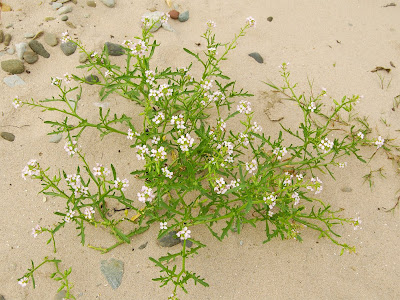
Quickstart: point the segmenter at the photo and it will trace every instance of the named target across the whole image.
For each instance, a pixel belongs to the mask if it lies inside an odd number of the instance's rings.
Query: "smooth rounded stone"
[[[87,53],[81,53],[79,57],[79,63],[85,63],[88,59],[88,58],[86,54]]]
[[[72,22],[68,21],[65,22],[68,27],[75,29],[77,28]]]
[[[115,0],[100,0],[105,6],[106,4],[106,6],[111,8],[115,6]]]
[[[185,12],[179,14],[178,20],[181,22],[186,22],[189,18],[189,11],[185,11]]]
[[[108,50],[108,54],[111,56],[120,56],[124,54],[124,49],[118,44],[112,43],[110,42],[106,42],[104,46]]]
[[[100,269],[103,274],[112,288],[113,290],[117,289],[120,285],[121,284],[124,271],[124,264],[122,261],[112,258],[108,261],[102,259]]]
[[[13,74],[20,74],[24,72],[25,70],[25,68],[23,62],[17,59],[9,59],[11,60],[6,60],[1,62],[1,68],[6,72]]]
[[[51,135],[49,139],[49,142],[52,143],[59,143],[61,140],[63,136],[62,137],[62,133],[58,133],[60,134]]]
[[[87,0],[86,5],[87,3],[87,6],[95,8],[93,7],[96,7],[96,2],[92,0]]]
[[[63,21],[67,21],[68,20],[68,16],[66,15],[65,15],[61,17],[62,22]]]
[[[17,75],[12,75],[4,78],[3,81],[7,86],[11,87],[20,86],[18,85],[23,85],[26,83]]]
[[[48,22],[56,19],[53,17],[45,17],[44,21]]]
[[[340,191],[345,192],[352,192],[352,188],[350,187],[344,187],[340,189],[342,190]]]
[[[148,243],[149,242],[147,242],[143,244],[138,247],[139,250],[141,250],[147,247]]]
[[[24,54],[23,58],[28,64],[32,64],[38,61],[38,55],[34,52],[30,50],[27,50]]]
[[[16,52],[15,51],[14,47],[11,47],[7,49],[7,53],[11,55],[12,55]]]
[[[70,41],[63,43],[61,43],[60,47],[63,52],[66,56],[70,56],[71,55],[76,51],[77,47],[78,46],[74,43]]]
[[[7,132],[1,132],[0,135],[2,138],[8,141],[13,142],[15,139],[15,135],[11,133]]]
[[[273,18],[272,16],[271,16],[267,18],[267,21],[272,22]]]
[[[31,32],[29,33],[24,34],[24,38],[27,39],[32,39],[35,35],[35,34]]]
[[[11,35],[7,33],[7,34],[4,35],[4,42],[5,46],[9,46],[9,45],[11,41],[12,37]]]
[[[66,14],[72,12],[72,7],[70,6],[64,6],[57,11],[58,15],[61,15]]]
[[[179,12],[176,10],[171,10],[168,14],[170,15],[171,19],[178,19],[179,15]]]
[[[259,53],[255,52],[251,53],[248,55],[253,58],[259,63],[263,63],[263,59]]]
[[[98,76],[92,74],[87,76],[86,75],[85,80],[86,80],[88,84],[92,85],[96,83],[100,82],[100,80]]]
[[[162,23],[162,27],[166,30],[171,32],[175,32],[175,31],[173,27],[167,23]]]
[[[175,231],[171,231],[159,239],[157,241],[158,245],[162,247],[172,247],[180,243],[181,239],[176,236],[177,232]]]
[[[2,30],[0,30],[0,42],[1,44],[4,40],[4,34]]]
[[[58,43],[58,41],[56,35],[52,33],[46,32],[44,35],[44,39],[45,43],[52,47],[56,46]]]
[[[65,290],[62,290],[56,294],[53,299],[54,300],[61,300],[66,299],[67,294]]]
[[[28,44],[23,42],[21,43],[19,43],[15,45],[17,55],[20,60],[22,60],[25,52],[26,52],[27,48],[28,48]]]
[[[63,4],[62,3],[54,2],[53,1],[52,5],[51,5],[53,10],[57,10],[63,6]]]
[[[39,41],[35,40],[33,40],[28,43],[28,44],[31,49],[36,53],[41,56],[45,58],[49,58],[50,56],[50,54]]]

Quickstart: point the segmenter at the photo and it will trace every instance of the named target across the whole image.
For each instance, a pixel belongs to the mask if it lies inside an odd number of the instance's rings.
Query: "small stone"
[[[20,60],[22,60],[25,52],[27,50],[28,44],[23,42],[21,43],[19,43],[15,45],[17,55]]]
[[[105,6],[106,4],[106,6],[111,8],[115,6],[115,0],[100,0]]]
[[[24,54],[23,58],[28,64],[32,64],[36,62],[37,62],[38,58],[38,55],[34,52],[30,50],[27,50]]]
[[[146,248],[146,247],[148,243],[149,242],[147,242],[143,244],[138,247],[138,249],[142,250],[142,249]]]
[[[51,135],[49,139],[49,142],[52,143],[59,143],[61,140],[63,136],[62,137],[62,133],[58,133],[60,134]]]
[[[11,42],[12,36],[9,34],[5,34],[4,37],[4,42],[5,46],[9,46],[10,42]]]
[[[65,6],[61,8],[60,8],[57,13],[59,14],[57,15],[61,15],[66,14],[72,12],[72,7],[70,6]]]
[[[100,82],[100,80],[98,76],[92,74],[90,75],[85,77],[85,81],[86,80],[88,84],[92,85],[96,83]]]
[[[62,290],[56,294],[53,299],[54,300],[61,300],[66,299],[66,296],[67,294],[65,290]]]
[[[10,28],[14,26],[13,25],[12,23],[8,23],[10,24],[6,25],[6,28]]]
[[[347,192],[345,193],[349,192],[352,192],[352,188],[350,187],[345,187],[341,188],[342,193],[343,192]]]
[[[189,11],[185,11],[185,12],[179,14],[178,20],[181,22],[186,22],[189,18]]]
[[[69,21],[66,21],[66,25],[71,28],[74,29],[78,28],[71,22]]]
[[[124,54],[124,49],[118,44],[113,43],[109,42],[106,42],[104,46],[107,49],[110,56],[120,56]]]
[[[8,141],[12,142],[16,139],[15,138],[14,134],[7,132],[1,132],[0,135],[2,138]]]
[[[172,20],[173,19],[178,19],[179,15],[179,12],[176,10],[171,10],[169,13],[169,14]]]
[[[20,74],[24,72],[25,70],[25,68],[23,62],[17,59],[9,59],[11,60],[6,60],[1,62],[1,68],[6,72],[13,74]]]
[[[122,279],[124,271],[124,264],[122,261],[112,258],[108,261],[104,260],[101,261],[101,265],[100,269],[103,274],[112,288],[112,289],[116,289],[120,286]]]
[[[14,47],[11,47],[7,49],[7,53],[11,55],[12,55],[16,52],[15,51]]]
[[[53,1],[52,6],[53,10],[57,10],[63,6],[63,4],[62,3],[54,2]]]
[[[87,6],[95,8],[93,7],[96,7],[96,2],[92,0],[87,0],[86,5],[87,3]]]
[[[56,19],[53,17],[47,17],[43,20],[47,22],[54,20]]]
[[[267,18],[267,21],[272,22],[273,18],[272,16],[271,16]]]
[[[63,52],[66,56],[72,55],[76,50],[77,49],[77,45],[74,43],[70,41],[69,41],[65,43],[61,43],[60,47]]]
[[[161,27],[161,23],[160,19],[164,14],[164,13],[159,11],[155,11],[153,12],[145,13],[143,16],[144,18],[148,18],[150,20],[150,24],[153,24],[150,30],[151,33],[155,32]],[[142,25],[143,27],[143,24]]]
[[[49,58],[50,56],[50,54],[39,41],[35,40],[33,40],[28,43],[29,47],[36,53],[41,56],[45,58]]]
[[[79,57],[79,62],[81,63],[85,63],[88,59],[87,55],[85,54],[87,53],[81,53]]]
[[[171,231],[159,239],[157,241],[158,245],[162,247],[172,247],[180,243],[180,238],[177,237],[177,232],[175,231]]]
[[[7,86],[11,87],[20,86],[18,85],[23,85],[26,83],[17,75],[12,75],[4,78],[3,81]]]
[[[62,22],[63,21],[67,21],[68,20],[68,16],[66,15],[65,15],[61,17]]]
[[[2,30],[0,30],[0,42],[1,44],[4,40],[4,34]]]
[[[24,38],[27,39],[32,39],[35,35],[35,34],[31,32],[29,33],[24,34]]]
[[[173,27],[167,23],[162,23],[162,27],[166,30],[171,32],[175,32],[175,31]]]
[[[56,46],[58,43],[58,41],[56,35],[52,33],[46,32],[44,35],[44,39],[45,43],[52,47]]]
[[[253,58],[259,63],[263,63],[263,59],[259,53],[255,52],[251,53],[248,55]]]

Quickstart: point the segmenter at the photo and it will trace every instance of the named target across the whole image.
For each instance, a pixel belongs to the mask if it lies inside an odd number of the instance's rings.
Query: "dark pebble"
[[[2,138],[8,141],[13,142],[15,140],[15,136],[11,133],[7,132],[1,132],[0,135]]]
[[[179,17],[179,12],[175,10],[171,10],[169,13],[169,14],[172,20],[173,19],[178,19]]]
[[[63,53],[67,56],[71,55],[76,51],[77,47],[78,46],[74,43],[70,41],[63,43],[61,43],[60,47]]]
[[[9,60],[6,60],[1,62],[1,69],[6,72],[13,74],[20,74],[24,72],[25,70],[25,68],[23,62],[17,59],[13,59]]]
[[[191,248],[193,246],[193,242],[189,240],[186,240],[186,246],[187,248]],[[182,246],[183,244],[183,242],[185,241],[181,241]]]
[[[38,59],[38,55],[34,52],[29,50],[25,52],[23,58],[28,64],[32,64],[36,62]]]
[[[272,18],[271,16],[267,18],[267,21],[272,22],[273,18],[273,16]]]
[[[0,30],[0,42],[1,44],[4,40],[4,34],[2,30]]]
[[[251,53],[248,55],[253,58],[259,63],[263,63],[263,59],[259,53],[255,52]]]
[[[86,80],[88,84],[92,85],[96,83],[100,82],[100,80],[98,76],[91,74],[93,75],[86,76],[85,79]]]
[[[4,38],[4,42],[5,46],[9,46],[10,43],[12,38],[10,34],[5,34]]]
[[[36,40],[33,40],[28,43],[28,44],[31,49],[36,53],[41,56],[45,58],[49,58],[50,57],[50,53],[48,53],[42,44]]]
[[[169,232],[161,238],[157,240],[157,243],[162,247],[172,247],[180,243],[181,239],[176,236],[177,232],[175,231],[171,231]]]
[[[120,56],[124,54],[124,49],[118,44],[113,43],[109,42],[106,42],[105,44],[105,48],[107,49],[110,56]]]
[[[138,247],[140,250],[141,250],[147,247],[148,242],[147,242],[143,244]]]

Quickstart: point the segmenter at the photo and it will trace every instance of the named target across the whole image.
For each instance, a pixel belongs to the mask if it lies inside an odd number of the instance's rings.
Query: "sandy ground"
[[[400,3],[393,7],[383,7],[389,0],[343,0],[331,1],[207,0],[175,2],[190,10],[190,19],[186,23],[170,20],[174,33],[160,29],[154,36],[162,44],[152,65],[177,67],[187,65],[192,58],[181,49],[204,50],[204,43],[196,47],[205,28],[205,22],[210,19],[217,23],[217,39],[225,43],[230,40],[251,14],[257,21],[257,26],[246,35],[222,67],[241,86],[255,95],[252,99],[256,119],[267,134],[276,135],[280,125],[270,121],[264,112],[268,102],[268,88],[262,81],[279,81],[278,65],[289,61],[293,80],[299,82],[299,92],[308,90],[307,77],[314,80],[315,91],[325,87],[329,97],[324,100],[327,104],[333,98],[339,99],[344,95],[360,94],[365,96],[357,108],[359,116],[367,116],[376,136],[398,138],[399,111],[392,111],[393,98],[400,93]],[[263,245],[263,228],[245,227],[241,235],[232,234],[220,244],[201,226],[192,234],[209,246],[188,262],[190,269],[206,278],[211,287],[189,286],[189,295],[178,294],[186,299],[400,299],[399,209],[390,214],[383,211],[395,205],[399,188],[397,170],[381,151],[370,165],[363,165],[354,159],[348,160],[348,168],[337,170],[335,182],[325,176],[322,198],[337,208],[343,208],[346,216],[361,216],[363,229],[355,232],[351,226],[337,228],[343,240],[357,247],[357,254],[339,256],[340,249],[326,240],[318,240],[316,233],[305,230],[303,234],[304,242],[274,240]],[[66,72],[84,75],[83,70],[74,68],[78,65],[78,52],[66,58],[58,47],[45,46],[52,56],[25,67],[31,72],[19,75],[27,85],[11,88],[2,83],[6,73],[0,70],[0,130],[14,133],[17,139],[12,143],[0,138],[0,203],[0,293],[7,299],[52,299],[58,286],[48,276],[54,269],[46,266],[36,274],[37,288],[19,286],[16,281],[30,266],[30,259],[38,262],[51,252],[51,247],[46,245],[47,236],[31,237],[31,228],[38,224],[46,226],[56,221],[53,211],[65,209],[60,199],[49,198],[43,203],[39,182],[20,178],[21,170],[29,159],[35,158],[55,172],[59,167],[71,172],[77,160],[66,157],[62,143],[49,144],[47,133],[52,130],[42,120],[53,118],[60,119],[59,115],[26,108],[15,110],[10,103],[16,95],[23,99],[33,98],[39,100],[56,94],[55,88],[50,85],[50,76],[61,76]],[[80,299],[165,299],[170,294],[171,288],[158,288],[158,283],[150,280],[158,275],[158,269],[148,260],[149,256],[158,257],[168,252],[156,244],[155,238],[158,228],[153,228],[141,236],[105,255],[80,245],[74,226],[70,224],[57,237],[59,250],[56,256],[63,260],[61,267],[72,267],[71,281],[75,284],[74,293]],[[100,50],[105,41],[119,43],[140,34],[139,22],[141,15],[153,7],[166,12],[170,10],[163,0],[117,0],[115,8],[107,8],[98,0],[96,8],[87,7],[85,0],[79,0],[68,19],[78,27],[72,30],[62,21],[43,22],[45,17],[57,15],[49,6],[49,0],[8,0],[13,12],[2,12],[0,29],[13,35],[12,45],[23,41],[26,32],[50,31],[59,35],[66,30],[77,36],[89,50]],[[104,164],[114,163],[122,178],[126,176],[132,181],[129,194],[133,196],[141,185],[128,175],[137,160],[124,137],[110,135],[101,142],[95,131],[82,137],[90,164],[100,161]],[[121,286],[113,291],[100,272],[100,260],[113,258],[125,261],[125,272]],[[82,112],[95,118],[97,112],[92,103],[98,101],[97,87],[85,86]],[[87,238],[90,244],[107,245],[113,241],[101,230],[89,230]],[[376,178],[373,190],[363,183],[362,175],[383,166],[386,179]],[[386,84],[391,80],[390,86],[382,89],[377,74],[369,72],[377,66],[389,67],[393,70],[385,76]],[[283,109],[283,124],[296,127],[296,114],[292,105]],[[111,97],[109,101],[117,111],[134,112],[136,108]],[[265,59],[260,65],[247,55],[258,51]],[[7,54],[0,57],[0,61],[17,57]],[[351,187],[352,193],[341,192],[342,187]],[[149,241],[146,249],[138,250],[138,246]],[[388,127],[381,122],[380,118],[386,119]],[[274,17],[272,22],[266,21],[269,16]],[[4,29],[12,22],[13,28]],[[372,148],[364,153],[371,155]],[[397,68],[390,67],[390,60]]]

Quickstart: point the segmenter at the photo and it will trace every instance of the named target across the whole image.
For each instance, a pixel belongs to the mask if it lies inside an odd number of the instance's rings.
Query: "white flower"
[[[62,34],[61,42],[64,43],[68,42],[70,39],[70,37],[68,31],[67,31],[63,33]]]
[[[30,159],[32,160],[28,161],[27,166],[24,167],[21,175],[25,181],[27,176],[33,177],[31,176],[39,176],[40,174],[40,167],[38,163],[35,159]]]
[[[228,188],[235,188],[239,186],[240,179],[236,180],[231,180],[230,185],[229,183]]]
[[[214,187],[214,191],[218,194],[225,194],[229,188],[229,187],[226,183],[223,177],[220,178],[216,180],[217,186]]]
[[[59,86],[62,82],[62,78],[57,77],[53,78],[52,76],[51,80],[52,78],[51,84],[55,86]]]
[[[294,205],[295,206],[299,204],[300,200],[300,198],[297,192],[294,192],[291,197],[292,198],[295,200]]]
[[[69,186],[73,189],[74,193],[74,194],[77,198],[79,195],[80,194],[84,194],[84,195],[88,194],[88,187],[84,186],[81,181],[81,176],[77,174],[69,174],[71,175],[67,175],[66,180]]]
[[[68,154],[68,155],[72,156],[77,153],[78,145],[76,140],[72,141],[67,141],[65,145],[64,144],[64,149]]]
[[[254,158],[251,163],[246,162],[246,170],[250,172],[248,173],[251,174],[257,170],[257,162]]]
[[[167,229],[167,222],[160,222],[160,229],[163,230]]]
[[[363,228],[359,225],[362,223],[362,219],[361,221],[360,217],[356,217],[358,218],[354,218],[353,221],[354,230],[358,230]]]
[[[138,150],[136,156],[138,160],[145,160],[145,155],[149,155],[150,154],[149,150],[146,145],[142,145],[144,146],[136,146],[136,147]]]
[[[290,173],[286,172],[285,173],[286,176],[284,182],[283,180],[283,185],[286,186],[292,184],[292,182],[293,174],[288,174]]]
[[[312,112],[314,112],[315,108],[316,110],[316,106],[315,102],[311,102],[309,106],[308,105],[308,109]]]
[[[18,282],[18,284],[19,284],[23,287],[25,287],[29,281],[29,278],[25,277],[21,278]]]
[[[159,112],[152,120],[155,124],[160,124],[162,121],[163,120],[165,119],[164,113],[163,112]]]
[[[216,27],[216,23],[214,22],[215,21],[209,20],[206,24],[209,29],[211,28],[215,28]]]
[[[160,137],[158,137],[154,136],[151,141],[151,143],[155,145],[159,143],[160,139]]]
[[[32,234],[35,239],[39,233],[40,234],[42,231],[42,229],[40,225],[36,225],[33,229],[32,227]]]
[[[138,55],[136,56],[142,57],[145,55],[145,51],[147,51],[147,47],[144,41],[142,40],[137,41],[139,42],[134,43],[130,42],[128,45],[128,46],[132,52],[133,55]]]
[[[210,55],[214,55],[214,56],[218,54],[217,48],[213,47],[209,47],[211,48],[208,48],[208,53],[209,51]]]
[[[262,127],[260,126],[255,122],[254,122],[252,127],[251,128],[252,131],[256,133],[256,132],[261,131],[262,131]]]
[[[191,231],[186,227],[183,228],[183,229],[176,234],[181,240],[185,240],[191,237],[190,235]]]
[[[221,117],[218,121],[217,119],[217,126],[219,130],[224,131],[226,128],[226,123]]]
[[[222,152],[223,156],[226,152],[228,155],[232,155],[233,153],[234,146],[233,143],[225,141],[221,144],[218,144],[217,146],[217,150],[221,150],[221,154]]]
[[[374,144],[377,146],[377,150],[378,149],[384,145],[385,139],[383,139],[380,135],[377,140]]]
[[[313,183],[315,188],[316,188],[315,194],[317,194],[321,193],[323,189],[322,182],[318,177],[314,178],[311,178],[311,182]],[[308,187],[306,188],[310,190],[313,191],[312,187]]]
[[[203,80],[200,85],[203,89],[208,90],[210,90],[212,88],[212,84],[213,80]]]
[[[357,136],[361,138],[359,139],[364,139],[364,134],[362,132],[358,132]]]
[[[252,110],[250,105],[252,104],[248,101],[242,100],[239,103],[239,105],[237,105],[237,109],[240,113],[245,114],[247,115],[251,113],[251,109]]]
[[[102,165],[103,164],[97,163],[96,162],[96,167],[93,167],[93,175],[96,176],[102,176],[104,177],[109,175],[110,174],[110,170]]]
[[[72,76],[67,73],[65,73],[64,76],[64,80],[66,84],[68,84],[72,82],[70,81],[74,78]]]
[[[239,133],[238,140],[239,143],[245,145],[243,146],[247,146],[249,144],[248,135],[243,133]]]
[[[326,138],[322,140],[321,140],[320,144],[318,146],[324,153],[325,154],[329,152],[333,147],[334,143],[327,138]]]
[[[174,124],[176,125],[177,129],[184,129],[186,128],[184,120],[184,116],[181,114],[178,116],[173,116],[171,120],[171,124],[173,125]]]
[[[254,27],[256,26],[256,22],[254,18],[250,16],[246,19],[246,25],[249,25],[249,27]]]
[[[153,157],[157,161],[166,159],[166,155],[167,155],[166,151],[165,151],[163,146],[160,147],[160,148],[156,150],[154,149],[151,150],[151,152],[150,156]]]
[[[124,179],[121,181],[117,176],[117,178],[114,182],[114,188],[119,189],[122,191],[126,191],[126,189],[129,185],[129,181],[128,179]]]
[[[104,74],[105,77],[110,77],[108,76],[112,75],[112,72],[108,70],[106,70]]]
[[[150,84],[151,85],[153,85],[155,80],[155,72],[151,70],[146,70],[145,73],[146,78],[146,82]]]
[[[165,24],[167,23],[169,18],[170,18],[170,15],[168,13],[164,13],[160,18],[161,23]]]
[[[301,181],[304,177],[304,175],[300,173],[301,174],[298,174],[296,175],[297,181]]]
[[[146,186],[142,186],[142,190],[141,188],[142,193],[137,193],[138,199],[141,203],[150,202],[154,199],[156,195],[153,193],[152,188],[150,188]]]
[[[132,129],[129,128],[128,131],[127,135],[127,139],[133,140],[133,136],[134,134],[132,130]]]
[[[95,58],[98,54],[95,50],[90,56],[91,58]]]
[[[344,163],[339,163],[338,166],[340,168],[345,168],[347,166],[347,162],[342,162]]]
[[[18,109],[16,108],[20,107],[21,104],[22,106],[22,101],[18,99],[20,98],[17,96],[13,99],[12,106],[13,104],[14,108]]]
[[[68,211],[66,215],[64,218],[65,222],[69,223],[73,217],[73,216],[75,213],[76,212],[71,209],[69,209],[69,213]]]
[[[277,160],[281,160],[283,156],[285,156],[287,153],[286,147],[282,147],[282,149],[278,147],[273,150],[273,155],[274,153],[277,157]]]
[[[187,132],[186,136],[184,135],[181,136],[177,141],[177,142],[180,146],[180,149],[185,152],[189,151],[189,148],[191,148],[194,142],[194,140]]]
[[[93,217],[93,213],[94,215],[95,211],[93,207],[86,207],[84,213],[85,218],[88,219],[92,219]]]
[[[173,173],[174,172],[169,171],[167,167],[164,167],[161,169],[164,175],[168,178],[172,179]]]

